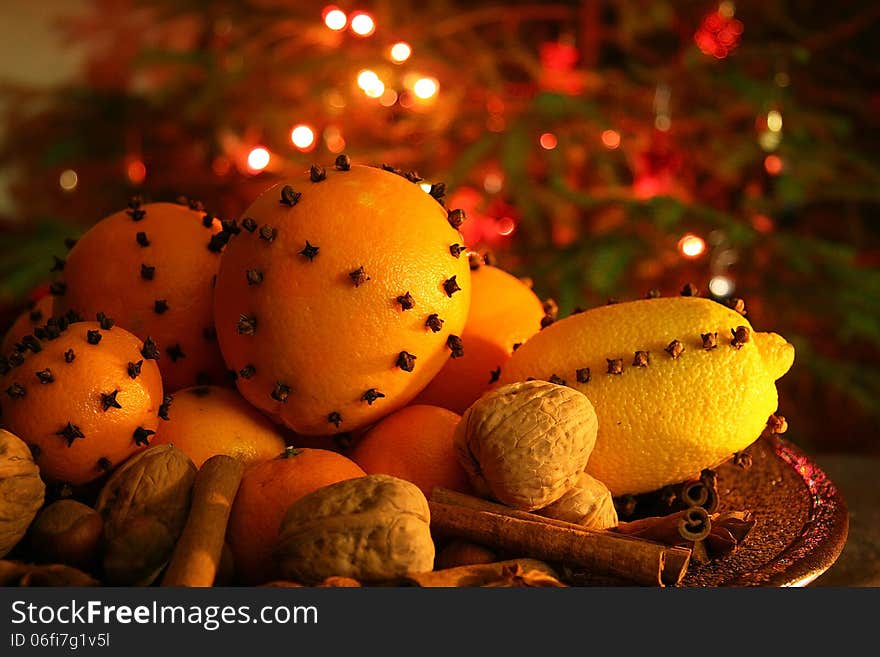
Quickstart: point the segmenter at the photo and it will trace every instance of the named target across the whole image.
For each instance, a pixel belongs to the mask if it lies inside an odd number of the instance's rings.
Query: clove
[[[652,288],[647,291],[646,296],[647,299],[651,299],[658,298],[661,296],[660,290],[656,288]]]
[[[284,185],[281,190],[281,195],[280,202],[285,205],[292,207],[296,205],[301,197],[301,192],[296,192],[292,186],[288,185]]]
[[[136,243],[142,247],[147,247],[151,244],[145,232],[136,232]]]
[[[37,378],[41,384],[49,384],[54,382],[55,380],[54,376],[48,367],[44,369],[36,372],[35,374]]]
[[[65,363],[70,364],[75,360],[76,356],[74,350],[70,347],[63,355]]]
[[[635,367],[647,367],[649,363],[649,352],[640,350],[635,352],[634,357],[632,365]]]
[[[252,234],[257,228],[257,224],[255,220],[251,217],[245,217],[242,221],[241,226],[246,230]]]
[[[98,345],[103,337],[99,330],[87,330],[87,342],[91,345]]]
[[[748,327],[744,326],[739,326],[735,329],[731,329],[732,337],[730,342],[731,346],[738,350],[742,348],[750,339],[750,331]]]
[[[680,292],[681,296],[692,297],[699,296],[699,289],[692,283],[687,283]]]
[[[556,374],[554,373],[548,378],[548,382],[552,384],[565,386],[567,385],[565,380]]]
[[[586,383],[590,382],[591,378],[591,373],[590,368],[580,368],[576,370],[576,379],[578,383]]]
[[[622,357],[617,359],[606,359],[607,365],[607,374],[618,375],[622,374],[623,368],[623,361]]]
[[[379,391],[374,388],[371,388],[364,392],[361,398],[362,401],[366,401],[368,405],[372,405],[377,399],[385,397],[385,394]]]
[[[702,348],[706,350],[711,350],[717,348],[717,332],[701,334]]]
[[[451,298],[454,293],[461,290],[461,288],[456,280],[457,276],[453,275],[452,277],[444,281],[443,288],[447,296]]]
[[[501,367],[499,366],[490,372],[489,384],[496,383],[500,379],[501,371]]]
[[[57,256],[53,255],[54,263],[52,267],[50,268],[50,272],[63,271],[65,267],[66,261],[62,259]]]
[[[159,360],[160,356],[158,346],[156,342],[152,338],[148,336],[144,343],[140,353],[145,359],[154,360]]]
[[[355,287],[359,287],[363,283],[371,279],[366,274],[363,266],[360,266],[359,268],[349,273],[348,275],[354,283]]]
[[[13,399],[20,399],[26,396],[26,389],[21,385],[17,383],[14,383],[7,388],[6,392],[9,397]]]
[[[340,413],[336,411],[332,411],[334,412],[329,413],[327,417],[328,422],[332,424],[337,428],[338,428],[342,421],[342,417]]]
[[[673,359],[677,359],[685,349],[684,344],[680,341],[674,338],[664,349],[670,356]]]
[[[98,312],[96,315],[96,319],[99,324],[100,328],[104,330],[110,330],[115,324],[113,319],[106,316],[106,314],[102,312]]]
[[[173,363],[176,363],[177,361],[186,357],[186,354],[184,353],[180,344],[177,343],[173,345],[166,348],[166,352],[170,358]]]
[[[60,281],[53,281],[49,286],[49,292],[54,296],[61,296],[65,294],[67,286],[64,282]]]
[[[256,372],[256,367],[252,364],[247,364],[242,368],[240,369],[238,373],[243,379],[247,380],[253,377]]]
[[[404,295],[400,295],[396,297],[397,304],[400,304],[402,310],[406,311],[412,309],[415,305],[414,299],[408,290]]]
[[[246,271],[246,279],[249,286],[252,286],[261,284],[263,280],[263,276],[262,272],[256,269],[250,269]]]
[[[440,318],[438,314],[430,314],[427,318],[425,324],[432,332],[439,332],[442,328],[444,320]]]
[[[169,308],[167,300],[163,299],[157,299],[154,303],[154,312],[157,314],[164,314]]]
[[[240,335],[254,335],[257,327],[257,318],[253,315],[241,314],[237,324],[237,330]]]
[[[127,369],[128,376],[132,379],[136,379],[140,375],[143,362],[143,360],[140,360],[136,362],[128,362]]]
[[[412,372],[415,364],[416,356],[406,351],[401,351],[398,356],[395,365],[402,370],[406,372]]]
[[[299,253],[301,255],[307,258],[311,263],[318,253],[320,247],[312,245],[307,239],[305,246]]]
[[[276,238],[277,236],[277,229],[269,225],[262,225],[259,230],[259,238],[271,244]]]
[[[443,200],[446,194],[446,186],[444,182],[439,182],[431,185],[429,195],[443,205]]]
[[[85,436],[77,425],[73,425],[69,420],[64,428],[56,432],[56,434],[66,439],[68,447],[71,447],[76,439],[84,439]]]
[[[163,401],[158,410],[157,414],[160,419],[167,421],[169,421],[168,413],[173,402],[173,395],[168,394],[163,396]]]
[[[154,279],[156,267],[144,264],[141,264],[140,273],[141,278],[145,280],[152,280]]]
[[[464,353],[462,339],[458,336],[450,334],[447,339],[446,344],[451,351],[451,358],[458,358],[463,357]]]
[[[309,173],[311,182],[316,183],[320,182],[326,179],[326,170],[321,166],[313,164],[310,168]]]
[[[464,209],[454,209],[448,211],[447,216],[447,220],[453,228],[458,229],[463,224],[466,219],[466,215]]]
[[[118,402],[117,397],[119,391],[117,389],[110,393],[100,393],[102,409],[105,413],[110,408],[122,409],[122,405]]]
[[[335,158],[335,169],[342,171],[349,171],[351,166],[351,162],[349,156],[341,154]]]
[[[449,246],[449,251],[452,256],[456,258],[459,258],[461,254],[466,250],[466,246],[456,243]]]
[[[109,472],[112,468],[112,464],[109,458],[103,456],[98,459],[96,464],[97,468],[103,472]]]
[[[140,446],[143,445],[148,446],[150,443],[149,436],[154,435],[155,431],[138,426],[133,433],[133,439],[136,445]]]
[[[273,400],[283,403],[287,403],[291,390],[290,386],[281,382],[276,382],[273,390],[270,395]]]

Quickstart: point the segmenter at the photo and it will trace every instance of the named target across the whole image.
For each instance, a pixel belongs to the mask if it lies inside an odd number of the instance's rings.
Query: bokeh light
[[[130,182],[136,185],[142,184],[145,180],[147,171],[144,162],[139,159],[133,159],[128,162],[126,169],[127,176]]]
[[[347,17],[344,11],[334,5],[330,5],[325,7],[322,14],[325,25],[330,29],[336,31],[343,30],[347,24]]]
[[[254,171],[260,171],[266,168],[270,162],[271,156],[267,149],[260,147],[255,147],[248,153],[247,162],[249,168]]]
[[[78,174],[73,169],[67,169],[60,174],[59,179],[59,184],[62,189],[66,191],[71,191],[75,189],[78,184]]]
[[[291,132],[291,140],[294,146],[301,150],[308,150],[314,145],[315,139],[315,132],[309,125],[301,124],[294,127]]]
[[[503,236],[507,236],[511,235],[514,231],[516,226],[514,221],[509,217],[503,217],[498,220],[497,225],[497,230],[498,234]]]
[[[351,18],[351,28],[354,33],[360,36],[365,37],[372,35],[375,31],[375,22],[370,14],[363,12],[355,12]]]
[[[678,243],[678,248],[682,255],[688,258],[694,258],[698,257],[704,253],[706,249],[706,243],[704,239],[696,235],[690,233],[683,236]]]
[[[428,77],[421,77],[413,84],[413,92],[417,98],[424,100],[430,99],[438,93],[438,84],[436,79]]]
[[[718,297],[727,297],[734,291],[734,283],[729,277],[718,275],[711,278],[708,285],[710,293]]]
[[[615,149],[619,147],[621,139],[620,135],[617,131],[608,129],[602,132],[601,139],[604,146],[609,149]]]
[[[546,150],[550,150],[555,149],[558,143],[557,137],[553,133],[547,132],[541,135],[539,139],[540,146]]]
[[[773,175],[777,175],[783,171],[783,160],[777,155],[768,155],[764,160],[764,167],[768,174]]]
[[[766,121],[768,130],[773,132],[777,132],[781,131],[782,127],[782,116],[780,112],[776,110],[772,110],[768,112]]]
[[[411,56],[412,52],[411,46],[407,43],[402,41],[394,44],[390,50],[390,56],[393,61],[397,63],[405,62]]]

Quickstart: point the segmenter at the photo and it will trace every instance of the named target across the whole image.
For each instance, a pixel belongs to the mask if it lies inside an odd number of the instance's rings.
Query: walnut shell
[[[528,381],[510,384],[495,389],[485,394],[465,411],[455,433],[454,442],[457,456],[477,492],[515,508],[530,511],[549,506],[575,485],[586,466],[596,440],[598,421],[593,405],[586,396],[574,389],[544,381]]]
[[[30,525],[45,499],[45,485],[29,448],[24,441],[8,431],[0,429],[0,557],[7,555],[18,543],[26,533]]]
[[[601,482],[585,472],[580,475],[576,484],[554,503],[536,512],[543,516],[580,525],[586,528],[600,530],[615,527],[618,523],[618,517],[610,490]]]
[[[190,458],[181,450],[171,445],[155,445],[132,456],[114,471],[101,490],[95,507],[104,519],[104,537],[107,546],[104,563],[106,580],[113,584],[145,584],[151,581],[170,557],[186,521],[191,501],[191,493],[197,470]],[[157,540],[140,540],[139,536],[155,533]],[[143,527],[156,529],[147,531]]]
[[[332,576],[348,577],[363,582],[386,581],[433,569],[435,549],[430,530],[430,514],[427,500],[419,488],[411,483],[393,476],[377,474],[341,481],[321,488],[299,499],[290,506],[281,522],[280,539],[275,552],[282,578],[313,585]]]
[[[30,532],[30,545],[42,562],[64,564],[87,570],[95,565],[103,530],[103,521],[99,513],[87,505],[72,499],[62,499],[54,502],[42,509],[33,522]]]

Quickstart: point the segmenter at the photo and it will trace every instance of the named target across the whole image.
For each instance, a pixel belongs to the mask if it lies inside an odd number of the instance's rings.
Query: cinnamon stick
[[[686,572],[691,553],[689,548],[668,546],[660,543],[602,530],[590,530],[577,525],[506,507],[489,501],[436,487],[429,502],[432,528],[439,532],[467,539],[498,549],[534,558],[582,568],[597,576],[608,576],[647,586],[679,585]]]
[[[193,497],[187,521],[162,581],[162,586],[195,587],[209,587],[214,584],[221,558],[230,510],[240,483],[244,466],[243,461],[220,453],[206,460],[197,473],[193,490]]]

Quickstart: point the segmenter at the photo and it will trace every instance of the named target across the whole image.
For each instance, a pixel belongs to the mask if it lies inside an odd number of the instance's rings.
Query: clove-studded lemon
[[[775,382],[792,367],[795,347],[773,332],[756,332],[743,315],[711,299],[684,296],[638,300],[599,307],[557,321],[525,343],[504,366],[500,380],[502,384],[533,378],[562,381],[584,393],[593,403],[599,423],[597,440],[586,471],[606,485],[614,495],[647,492],[700,475],[702,469],[715,467],[754,442],[761,434],[779,404]]]
[[[411,401],[446,363],[467,348],[460,338],[471,302],[470,271],[458,227],[464,213],[443,206],[443,186],[435,183],[428,194],[419,186],[417,176],[376,167],[353,165],[343,154],[331,169],[316,166],[274,185],[254,200],[239,222],[242,231],[230,241],[222,257],[215,288],[215,327],[226,365],[238,373],[237,386],[244,398],[301,435],[323,435],[355,430],[372,423]]]

